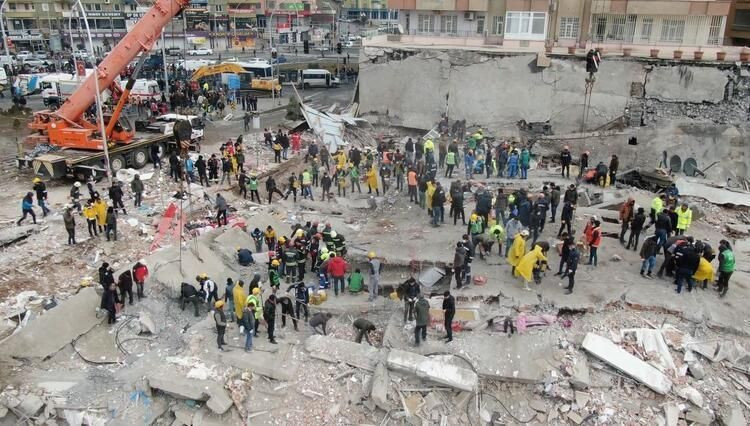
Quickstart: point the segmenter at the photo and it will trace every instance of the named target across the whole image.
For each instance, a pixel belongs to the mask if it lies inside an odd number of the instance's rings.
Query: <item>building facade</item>
[[[631,45],[711,46],[723,44],[727,20],[732,2],[728,0],[704,1],[637,0],[633,1],[603,0],[388,0],[388,8],[399,9],[399,24],[404,28],[404,34],[423,36],[453,37],[483,39],[483,43],[523,47],[541,44],[548,46],[585,46],[589,43],[626,46]]]
[[[234,52],[266,46],[269,36],[274,33],[274,44],[302,44],[303,39],[313,40],[329,38],[334,25],[337,10],[326,0],[192,0],[189,6],[164,30],[164,42],[166,46],[187,49],[209,47],[218,52],[227,51]],[[76,8],[71,8],[70,0],[8,0],[3,11],[3,18],[11,50],[52,51],[83,49],[88,47],[88,37],[84,20]],[[85,10],[95,52],[103,54],[116,44],[148,9],[152,0],[81,0]]]

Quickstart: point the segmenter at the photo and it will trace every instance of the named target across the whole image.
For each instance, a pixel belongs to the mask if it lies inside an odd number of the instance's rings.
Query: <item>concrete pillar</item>
[[[579,46],[585,47],[586,42],[590,36],[591,22],[592,0],[583,0],[581,17],[580,24],[580,28],[578,42]]]

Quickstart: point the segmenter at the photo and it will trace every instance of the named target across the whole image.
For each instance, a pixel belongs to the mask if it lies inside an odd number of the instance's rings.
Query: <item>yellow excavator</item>
[[[192,82],[222,74],[234,74],[238,75],[240,82],[240,91],[247,91],[270,92],[275,89],[276,93],[281,93],[282,86],[279,82],[278,78],[258,78],[254,77],[252,72],[246,71],[241,65],[234,63],[223,63],[214,65],[204,65],[195,70],[191,77]]]

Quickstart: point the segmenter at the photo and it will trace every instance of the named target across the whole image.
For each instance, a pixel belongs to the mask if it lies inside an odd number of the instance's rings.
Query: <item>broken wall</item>
[[[561,134],[580,131],[583,114],[586,72],[583,58],[552,58],[548,68],[536,67],[537,56],[533,54],[508,55],[504,56],[466,51],[424,50],[400,51],[368,47],[363,49],[360,68],[360,111],[364,113],[388,114],[391,123],[421,129],[431,129],[447,109],[452,119],[467,118],[467,125],[478,125],[498,134],[517,135],[517,121],[549,122],[554,133]],[[734,71],[703,65],[654,65],[645,61],[606,57],[597,73],[590,104],[590,111],[586,122],[588,129],[595,129],[623,116],[631,98],[633,83],[645,87],[645,97],[666,101],[700,103],[716,103],[724,99],[726,83]]]

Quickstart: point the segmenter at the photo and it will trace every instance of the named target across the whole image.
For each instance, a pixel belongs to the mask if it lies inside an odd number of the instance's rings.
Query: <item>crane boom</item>
[[[70,122],[78,122],[83,113],[92,105],[96,97],[96,79],[98,79],[98,86],[100,91],[107,89],[119,74],[140,52],[149,50],[153,44],[159,37],[164,27],[188,4],[190,0],[156,0],[154,4],[138,22],[127,33],[98,66],[98,73],[91,73],[80,87],[67,99],[55,114],[61,118]]]

